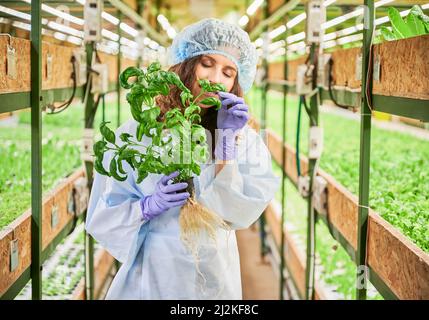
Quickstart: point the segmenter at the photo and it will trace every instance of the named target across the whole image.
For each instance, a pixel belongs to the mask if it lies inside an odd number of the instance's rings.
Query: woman
[[[130,171],[127,181],[121,182],[95,173],[86,222],[86,230],[122,264],[107,294],[107,299],[242,299],[239,257],[234,230],[246,228],[257,220],[279,187],[279,178],[273,175],[270,155],[261,138],[247,124],[249,117],[248,108],[242,97],[242,91],[247,92],[253,83],[257,60],[256,51],[247,34],[238,27],[215,19],[205,19],[186,28],[176,36],[170,49],[170,56],[173,66],[170,70],[175,71],[195,96],[200,92],[197,79],[207,79],[215,83],[224,83],[228,92],[218,92],[223,107],[218,111],[201,104],[202,125],[216,138],[211,148],[214,160],[202,166],[201,175],[193,178],[198,202],[217,214],[231,227],[232,233],[219,228],[217,235],[217,245],[202,244],[199,251],[198,271],[193,256],[181,242],[178,220],[180,209],[190,195],[185,190],[187,183],[167,183],[177,176],[177,172],[167,175],[150,174],[137,186],[136,175],[129,167],[123,168]],[[160,119],[170,107],[180,105],[178,91],[172,90],[168,97],[158,97],[157,104],[162,108]],[[117,135],[123,132],[135,133],[137,123],[131,119],[117,130]],[[106,153],[104,161],[106,168],[110,159]],[[239,133],[242,138],[237,142]]]

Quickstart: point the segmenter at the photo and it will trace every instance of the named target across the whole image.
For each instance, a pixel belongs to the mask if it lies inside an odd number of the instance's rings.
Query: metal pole
[[[121,72],[121,29],[119,24],[118,23],[117,31],[119,36],[118,43],[118,52],[117,67],[117,71],[118,79]],[[120,111],[121,97],[121,93],[119,79],[117,82],[117,125],[119,128],[120,124]],[[118,11],[118,19],[121,20],[121,13],[122,12]]]
[[[85,236],[85,287],[86,299],[93,300],[94,296],[94,241],[92,237],[84,230]],[[93,128],[93,114],[95,106],[94,96],[91,92],[91,81],[89,80],[86,85],[87,97],[85,107],[85,128]],[[87,64],[88,68],[92,66],[92,59],[95,47],[95,43],[93,42],[86,44]],[[89,161],[85,161],[86,172],[88,179],[88,186],[91,191],[92,186],[93,176],[93,163]],[[92,79],[89,76],[88,79]]]
[[[370,159],[371,127],[371,107],[368,100],[372,97],[366,97],[367,87],[370,96],[372,92],[372,75],[367,72],[371,67],[372,61],[371,57],[372,53],[371,51],[374,27],[374,18],[375,14],[373,1],[364,0],[364,25],[363,36],[362,59],[362,87],[360,142],[359,186],[358,228],[358,236],[356,262],[357,266],[356,281],[356,299],[362,300],[366,300],[366,283],[367,279],[366,264],[366,251],[369,196]],[[360,283],[363,277],[364,282]]]
[[[144,9],[146,0],[138,0],[137,3],[137,11],[139,15],[143,18],[144,13]],[[139,52],[139,56],[137,60],[137,67],[143,66],[143,52]],[[141,25],[139,23],[137,26],[138,30],[142,30],[143,29]],[[143,49],[142,47],[141,49]]]
[[[105,96],[104,93],[101,99],[102,99],[102,122],[105,122],[106,117],[105,116]],[[103,139],[104,141],[104,138]]]
[[[308,200],[307,205],[307,210],[308,214],[307,219],[307,244],[306,275],[306,300],[314,300],[314,289],[315,267],[315,251],[316,217],[312,202],[312,196],[314,179],[313,179],[316,168],[316,159],[309,159],[309,171],[310,183]],[[312,94],[310,102],[310,126],[318,126],[318,98],[317,94]],[[317,54],[318,47],[314,42],[310,49],[310,60],[314,65]],[[314,90],[317,86],[317,68],[314,68],[312,76],[312,89]]]
[[[30,96],[31,102],[31,206],[32,210],[31,219],[31,268],[32,290],[32,300],[42,300],[42,263],[41,259],[42,245],[42,149],[41,144],[42,134],[41,111],[42,98],[41,91],[42,80],[41,71],[42,62],[41,59],[42,48],[41,33],[41,0],[33,0],[31,4],[31,92]]]
[[[268,57],[264,56],[262,61],[262,65],[264,72],[264,76],[262,82],[262,102],[261,123],[261,127],[263,134],[263,138],[265,139],[266,120],[267,114],[266,106],[267,102],[268,78],[268,67],[267,58]],[[265,225],[266,223],[264,214],[262,214],[259,220],[260,224],[261,253],[261,257],[264,257],[268,250],[266,239]],[[269,13],[269,5],[268,0],[264,2],[263,6],[264,13],[264,17],[267,17]],[[264,31],[267,32],[268,28],[266,27]]]
[[[282,184],[281,188],[282,196],[282,204],[281,227],[281,232],[280,255],[281,260],[280,263],[280,300],[284,300],[284,288],[285,276],[284,278],[285,260],[284,254],[285,252],[285,236],[284,232],[285,224],[286,206],[285,202],[286,194],[285,196],[286,188],[285,184],[286,176],[285,168],[286,160],[286,148],[282,145]],[[286,126],[287,104],[288,86],[285,84],[283,87],[283,104],[282,127],[282,143],[284,144],[286,141]],[[288,29],[285,35],[285,44],[284,67],[284,80],[288,80],[288,70],[287,47],[287,43]],[[287,15],[285,15],[285,25],[287,22]]]

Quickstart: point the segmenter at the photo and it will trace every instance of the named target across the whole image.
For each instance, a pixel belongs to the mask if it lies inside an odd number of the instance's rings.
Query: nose
[[[221,70],[216,69],[216,70],[211,73],[209,79],[210,82],[213,83],[220,83],[222,79],[221,76]]]

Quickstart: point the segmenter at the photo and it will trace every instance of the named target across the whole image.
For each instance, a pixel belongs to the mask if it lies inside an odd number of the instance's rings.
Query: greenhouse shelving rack
[[[10,300],[17,296],[20,292],[25,286],[31,278],[30,273],[30,266],[28,266],[6,292],[1,296],[1,300]],[[55,249],[58,244],[73,231],[73,229],[75,224],[74,220],[67,223],[67,224],[54,239],[45,250],[42,251],[41,258],[41,264],[45,261]]]
[[[0,113],[3,113],[16,111],[29,108],[30,104],[30,92],[14,92],[10,93],[0,93]],[[41,94],[44,104],[49,104],[57,102],[61,102],[66,100],[72,95],[73,88],[59,88],[55,89],[42,90]],[[76,89],[75,98],[79,98],[83,97],[85,87],[81,86]],[[117,85],[114,83],[109,83],[109,89],[107,93],[115,92],[117,89]]]
[[[7,259],[1,262],[2,277],[0,285],[0,299],[13,299],[31,278],[32,282],[32,299],[42,299],[41,272],[42,264],[74,227],[78,219],[77,215],[68,215],[68,197],[58,200],[59,211],[58,216],[60,221],[54,231],[50,230],[50,226],[46,226],[46,221],[52,221],[53,213],[51,199],[55,195],[42,199],[42,173],[41,162],[42,158],[41,141],[42,125],[41,118],[43,106],[57,102],[65,101],[71,97],[74,88],[64,86],[59,88],[51,86],[61,83],[70,78],[64,77],[68,72],[71,76],[71,66],[64,62],[70,57],[73,48],[50,44],[42,41],[41,25],[42,13],[40,0],[32,0],[31,5],[31,24],[30,41],[9,36],[8,41],[13,41],[12,45],[21,46],[23,54],[18,56],[17,68],[18,72],[18,79],[12,80],[7,80],[6,85],[13,83],[9,91],[0,90],[0,113],[6,113],[31,107],[31,209],[21,215],[6,228],[11,229],[1,233],[0,245],[4,242],[2,248],[5,257],[11,257],[10,248],[7,244],[17,236],[19,241],[19,252],[18,267],[13,271],[9,271],[11,260]],[[94,298],[94,269],[99,267],[94,265],[93,249],[91,250],[92,239],[87,235],[86,258],[88,267],[83,298]],[[69,55],[65,57],[53,50],[51,53],[56,64],[52,65],[52,70],[57,71],[50,78],[45,74],[42,56],[49,46],[59,48]],[[101,57],[102,62],[109,64],[116,63],[117,67],[109,68],[110,71],[117,72],[135,62],[126,58],[121,65],[121,53],[115,57],[104,54]],[[88,188],[91,182],[92,167],[87,163],[87,168],[90,172],[81,169],[74,173],[66,188],[69,194],[73,188],[73,183],[77,178],[86,176],[84,187]],[[117,74],[109,74],[108,93],[116,91],[119,96],[120,92]],[[85,118],[87,121],[95,102],[93,94],[89,94],[90,98],[86,99],[86,107]],[[75,98],[81,98],[84,94],[87,84],[76,87]],[[80,213],[84,218],[86,213],[87,197],[79,207]],[[87,50],[86,55],[87,66],[92,64],[92,50]],[[117,121],[119,127],[120,118],[118,113]],[[85,127],[91,129],[92,123]],[[28,250],[21,246],[28,245]],[[118,112],[120,101],[118,97]],[[74,194],[79,197],[79,191]],[[66,64],[66,71],[62,70]],[[107,261],[105,257],[101,261]]]
[[[372,95],[372,100],[374,107],[374,111],[378,111],[395,115],[402,116],[426,122],[429,122],[429,100],[417,99],[402,97],[390,96],[375,94]],[[336,97],[337,103],[353,108],[357,108],[360,106],[361,94],[360,92],[346,90],[334,89],[333,93]],[[268,80],[271,89],[282,92],[283,87],[287,87],[290,94],[294,94],[296,93],[294,84],[283,80]],[[328,89],[319,87],[321,100],[331,100],[330,98]]]
[[[368,246],[371,250],[368,256],[370,275],[370,280],[385,299],[424,299],[428,292],[425,288],[429,285],[428,273],[429,269],[429,260],[428,255],[409,240],[376,213],[370,210],[369,217],[370,232]],[[333,238],[339,242],[349,255],[352,261],[356,263],[357,239],[357,225],[358,199],[332,177],[319,168],[318,174],[328,180],[328,206],[329,210],[327,216],[317,213],[317,218],[326,224]],[[266,130],[268,145],[274,161],[281,165],[282,161],[282,147],[287,151],[287,161],[284,167],[288,178],[296,188],[297,186],[297,177],[295,157],[295,150],[287,144],[282,144],[281,138],[270,129]],[[271,203],[265,212],[270,230],[274,233],[280,234],[280,220],[275,218],[281,214],[273,214],[278,211]],[[383,251],[387,244],[393,245],[392,253],[398,257],[394,261],[399,263],[388,270],[379,267],[388,265],[392,258],[388,253]],[[300,274],[296,275],[293,270],[288,264],[291,250],[285,250],[286,259],[286,266],[296,283],[300,283]],[[389,285],[390,280],[388,272],[403,275],[394,283]],[[307,160],[302,154],[300,158],[302,170],[306,170]],[[280,244],[281,236],[279,235],[275,237]],[[414,287],[414,292],[406,291]],[[370,226],[378,230],[372,231]],[[411,274],[410,270],[414,270],[415,274]],[[404,267],[406,263],[408,270]]]
[[[326,224],[331,234],[345,249],[353,262],[357,265],[356,280],[362,276],[358,266],[364,266],[364,276],[369,270],[369,279],[385,299],[427,299],[429,290],[429,256],[401,234],[369,208],[369,170],[371,135],[371,111],[379,111],[429,122],[429,98],[425,93],[425,89],[413,92],[413,73],[406,70],[416,70],[413,59],[408,59],[409,66],[404,66],[403,61],[399,62],[398,58],[405,50],[417,55],[424,54],[424,50],[429,44],[429,35],[395,41],[387,44],[373,45],[371,41],[375,14],[374,2],[365,0],[364,4],[368,10],[363,23],[368,26],[364,31],[362,48],[344,49],[338,50],[339,54],[333,53],[331,58],[342,68],[337,74],[345,74],[344,70],[352,72],[332,88],[338,104],[360,109],[361,119],[359,186],[359,198],[353,195],[331,177],[321,170],[317,172],[328,181],[328,215],[324,216],[317,212],[317,218]],[[264,79],[263,87],[276,90],[284,94],[295,93],[294,72],[298,64],[304,63],[305,57],[290,61],[285,54],[283,64],[289,66],[282,68],[277,64],[270,66],[262,65],[269,77]],[[297,188],[297,177],[295,155],[295,150],[287,144],[283,144],[281,138],[268,129],[265,133],[270,151],[274,159],[282,168],[287,177]],[[381,77],[374,86],[373,74],[368,74],[367,70],[374,67],[373,57],[375,53],[382,56],[381,63]],[[377,246],[385,246],[390,243],[399,259],[393,261]],[[356,54],[362,54],[361,79],[359,83],[355,80]],[[266,102],[262,100],[262,109],[261,126],[255,121],[255,129],[266,129]],[[319,86],[319,100],[331,100],[328,88]],[[366,299],[366,290],[364,286],[356,289],[356,299]],[[281,221],[266,218],[272,232]],[[408,86],[388,83],[398,76]],[[308,168],[308,160],[300,154],[301,168]],[[372,107],[367,100],[362,98],[368,85]],[[389,74],[389,69],[396,64],[405,70],[395,70]],[[388,277],[392,274],[400,275],[399,280]],[[274,210],[271,206],[265,212],[266,216]],[[280,242],[285,241],[282,230],[282,236],[278,236]],[[283,220],[284,208],[283,202],[281,220]],[[352,228],[346,226],[352,221]],[[281,70],[289,71],[282,74]]]
[[[76,171],[55,187],[43,200],[41,213],[43,224],[41,225],[42,233],[40,257],[41,265],[46,260],[60,242],[72,232],[77,222],[85,213],[88,196],[88,191],[86,187],[86,181],[83,168]],[[27,210],[26,212],[18,217],[0,232],[0,249],[2,252],[2,256],[10,257],[10,251],[9,242],[17,240],[18,242],[17,263],[15,269],[11,271],[11,259],[2,260],[0,267],[2,276],[0,283],[0,299],[11,299],[16,296],[30,279],[30,268],[31,262],[30,251],[32,238],[30,237],[31,217],[32,217],[31,210]]]

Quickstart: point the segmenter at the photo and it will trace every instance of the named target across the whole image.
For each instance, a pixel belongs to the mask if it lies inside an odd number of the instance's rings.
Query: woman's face
[[[196,67],[196,79],[191,93],[195,96],[199,95],[201,88],[198,82],[199,79],[208,79],[212,83],[222,83],[226,88],[229,93],[233,87],[235,80],[237,76],[237,69],[235,65],[231,60],[224,56],[219,54],[210,54],[206,55],[203,55],[200,60]],[[197,103],[206,97],[215,96],[217,97],[217,94],[213,93],[206,93],[197,100]],[[200,107],[206,109],[212,107],[208,106],[199,104]]]

